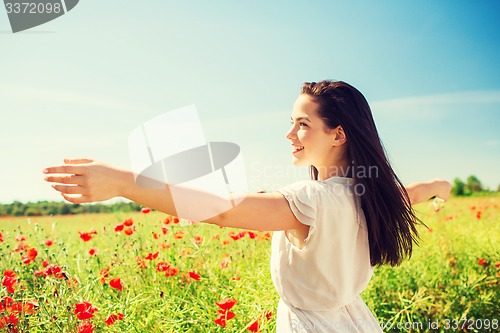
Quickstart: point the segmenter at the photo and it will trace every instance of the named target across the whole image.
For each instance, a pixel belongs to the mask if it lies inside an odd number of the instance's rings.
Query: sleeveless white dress
[[[290,243],[283,230],[275,232],[272,239],[271,273],[273,282],[281,298],[277,310],[277,333],[306,332],[382,332],[378,322],[359,295],[366,287],[371,278],[373,271],[370,261],[368,237],[365,218],[354,191],[362,188],[355,188],[353,178],[333,177],[323,181],[302,181],[278,190],[288,201],[292,212],[300,222],[311,227],[302,250]]]

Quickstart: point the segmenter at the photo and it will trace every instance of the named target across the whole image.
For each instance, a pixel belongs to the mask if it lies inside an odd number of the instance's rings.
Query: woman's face
[[[328,166],[329,157],[332,152],[332,146],[335,136],[334,129],[329,129],[323,120],[318,116],[317,111],[318,106],[309,95],[301,94],[297,99],[294,105],[292,115],[292,126],[286,134],[286,138],[291,141],[293,160],[294,165],[312,165],[318,167]]]

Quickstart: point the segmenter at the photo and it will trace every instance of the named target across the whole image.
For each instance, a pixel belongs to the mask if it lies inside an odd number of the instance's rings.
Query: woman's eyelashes
[[[307,127],[308,125],[306,123],[302,122],[299,122],[296,124],[300,127]],[[295,125],[295,122],[294,121],[290,121],[291,124],[294,125]]]

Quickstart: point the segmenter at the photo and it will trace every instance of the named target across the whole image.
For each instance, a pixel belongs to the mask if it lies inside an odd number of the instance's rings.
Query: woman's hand
[[[423,182],[419,182],[411,184],[406,186],[406,190],[410,198],[412,205],[427,201],[428,200],[435,196],[445,201],[449,199],[452,186],[448,181],[440,178],[436,178],[429,181]]]
[[[64,165],[48,167],[42,171],[46,175],[45,180],[52,183],[52,187],[56,190],[60,192],[65,199],[75,204],[102,201],[110,199],[118,196],[122,196],[127,185],[131,180],[133,183],[133,175],[128,172],[118,169],[90,159],[64,159]]]
[[[452,187],[452,185],[446,180],[437,178],[433,180],[435,191],[435,196],[446,201],[449,199],[451,193]]]

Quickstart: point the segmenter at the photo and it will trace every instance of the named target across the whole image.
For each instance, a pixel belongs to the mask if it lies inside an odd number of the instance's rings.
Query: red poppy
[[[270,232],[265,232],[260,238],[264,240],[268,240],[271,239],[272,235],[272,233]]]
[[[27,301],[23,306],[23,310],[25,314],[34,314],[36,309],[40,306],[39,305],[38,302],[31,300],[33,301]]]
[[[219,310],[218,313],[218,317],[213,321],[218,325],[219,325],[223,327],[226,327],[227,320],[229,320],[235,317],[235,313],[230,311],[223,310]]]
[[[247,233],[249,237],[249,238],[254,239],[258,236],[257,235],[255,232],[249,231]]]
[[[179,269],[179,268],[171,266],[169,266],[166,270],[165,272],[167,277],[174,276],[178,274],[180,270]]]
[[[270,320],[272,318],[273,314],[273,312],[271,311],[265,311],[264,314],[267,320]]]
[[[123,223],[125,226],[130,227],[134,224],[133,219],[129,218],[131,219],[126,219]]]
[[[203,241],[203,240],[202,236],[198,235],[196,235],[193,237],[195,244],[200,245]]]
[[[57,265],[53,264],[49,264],[45,267],[44,271],[44,275],[45,277],[49,276],[53,276],[55,278],[61,279],[65,277],[65,273],[63,272],[61,267]]]
[[[120,224],[115,225],[114,230],[116,232],[121,232],[124,228],[124,224],[120,223]]]
[[[160,237],[160,235],[154,232],[153,233],[153,238],[155,239],[159,239]]]
[[[94,313],[98,311],[98,309],[90,303],[86,301],[81,303],[77,303],[75,306],[74,312],[79,320],[84,320],[92,318]]]
[[[237,302],[236,299],[232,298],[225,298],[220,301],[216,302],[216,305],[220,307],[223,310],[227,311],[231,309]]]
[[[111,279],[109,282],[110,287],[117,289],[121,291],[123,290],[122,282],[121,278],[113,278],[115,279]]]
[[[215,324],[220,325],[218,326],[226,327],[226,320],[224,315],[220,314],[219,314],[217,318],[214,320]]]
[[[141,269],[145,269],[147,267],[146,262],[144,259],[139,256],[137,258],[136,256],[136,261],[139,268]]]
[[[162,228],[162,232],[164,235],[168,235],[167,234],[169,230],[169,228],[167,226],[163,225],[162,224],[161,230]]]
[[[53,240],[49,239],[45,239],[47,240],[44,240],[44,244],[49,247],[53,245],[54,241],[53,243]]]
[[[151,209],[147,207],[145,207],[141,209],[141,212],[145,214],[146,214],[150,213]]]
[[[106,318],[105,322],[109,327],[109,325],[113,325],[117,320],[123,320],[124,316],[124,314],[123,313],[120,313],[116,314],[111,314]]]
[[[17,235],[15,239],[17,242],[21,242],[26,240],[26,237],[22,235]]]
[[[481,266],[485,267],[489,265],[488,261],[487,261],[483,258],[478,258],[478,264]]]
[[[164,219],[163,224],[168,225],[172,223],[172,216],[168,216]]]
[[[158,262],[156,266],[156,270],[159,272],[163,272],[167,270],[170,266],[171,265],[166,262]]]
[[[229,237],[230,237],[235,241],[240,239],[241,238],[241,233],[238,233],[234,231],[231,231],[228,233]],[[243,235],[244,237],[244,234]]]
[[[24,264],[28,264],[35,260],[35,257],[36,259],[38,253],[36,249],[34,248],[29,248],[26,254],[22,256],[22,261]]]
[[[170,243],[163,242],[159,244],[160,249],[165,250],[166,250],[172,247],[172,244]]]
[[[92,333],[94,332],[94,328],[91,322],[87,321],[80,323],[77,328],[78,329],[78,333]]]
[[[124,229],[124,233],[128,236],[132,235],[134,233],[134,229],[132,227],[128,227]]]
[[[226,258],[228,257],[224,258],[221,262],[220,267],[222,269],[224,269],[228,267],[230,262],[230,258]]]
[[[10,270],[5,270],[4,273],[4,275],[2,279],[2,285],[7,288],[7,292],[11,293],[15,293],[14,288],[17,283],[16,275],[14,271]]]
[[[147,260],[151,261],[158,258],[159,254],[159,252],[155,252],[153,253],[148,253],[148,255],[144,258]]]
[[[19,319],[15,314],[9,314],[9,315],[2,317],[0,317],[0,328],[9,327],[13,327],[11,328],[10,328],[9,332],[18,332],[15,326],[17,326]]]
[[[194,271],[190,271],[189,273],[189,277],[197,281],[199,281],[201,278],[201,276],[195,272]]]
[[[259,324],[259,318],[256,319],[248,325],[246,329],[250,331],[251,332],[258,332],[260,331]]]
[[[3,242],[4,240],[4,238],[2,237],[4,237],[2,233],[0,231],[0,242]]]
[[[101,280],[100,278],[101,284],[103,284],[105,283],[105,279],[108,278],[110,270],[110,268],[108,267],[102,270],[100,270],[100,274]]]
[[[271,311],[264,311],[261,315],[248,325],[246,329],[252,332],[260,332],[260,328],[259,325],[261,321],[262,321],[264,317],[266,320],[270,320],[273,314]]]
[[[481,219],[482,212],[480,211],[479,210],[476,214],[476,219],[479,219],[477,220]]]
[[[91,240],[92,238],[93,233],[91,232],[79,232],[81,231],[78,232],[81,239],[85,242],[87,242]]]
[[[94,256],[97,252],[97,249],[96,248],[92,248],[88,250],[90,251],[88,252],[90,256]]]
[[[177,239],[182,239],[184,236],[184,230],[180,230],[174,233],[174,238]]]

